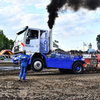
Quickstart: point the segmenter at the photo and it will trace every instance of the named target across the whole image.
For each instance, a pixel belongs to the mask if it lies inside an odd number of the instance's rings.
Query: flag
[[[55,43],[59,43],[59,41],[55,40],[54,41]]]
[[[83,42],[83,46],[87,46],[87,44]]]
[[[21,45],[26,48],[27,48],[27,49],[31,55],[32,55],[31,51],[26,47],[25,47],[24,43],[21,42]]]
[[[57,44],[53,42],[53,47],[59,48],[58,47],[58,45]]]
[[[26,46],[21,42],[21,44],[24,48]]]

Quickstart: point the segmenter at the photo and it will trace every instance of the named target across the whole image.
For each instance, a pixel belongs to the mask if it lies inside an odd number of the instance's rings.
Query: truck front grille
[[[19,46],[15,46],[17,47],[14,47],[14,52],[18,52],[19,50]]]

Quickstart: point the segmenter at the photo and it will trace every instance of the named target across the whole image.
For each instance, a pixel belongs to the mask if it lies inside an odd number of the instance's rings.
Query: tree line
[[[14,41],[10,39],[7,38],[6,35],[5,36],[3,30],[0,30],[0,51],[3,50],[7,49],[12,50],[14,43]]]
[[[100,50],[100,34],[99,35],[98,34],[96,38],[98,50]]]

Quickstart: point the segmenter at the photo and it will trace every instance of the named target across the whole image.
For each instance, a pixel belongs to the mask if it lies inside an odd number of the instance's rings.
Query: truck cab
[[[27,50],[26,51],[28,55],[30,50],[32,54],[33,54],[37,52],[38,53],[48,53],[49,51],[49,32],[46,30],[38,29],[34,28],[30,28],[27,26],[25,27],[20,31],[18,32],[15,40],[13,50],[12,50],[14,54],[22,53],[23,50]],[[22,43],[26,46],[24,48],[23,45],[20,44]]]

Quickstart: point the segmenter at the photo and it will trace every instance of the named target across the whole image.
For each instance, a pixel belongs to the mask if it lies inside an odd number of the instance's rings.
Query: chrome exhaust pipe
[[[49,34],[49,52],[53,51],[53,47],[52,34],[52,29],[50,29]]]

